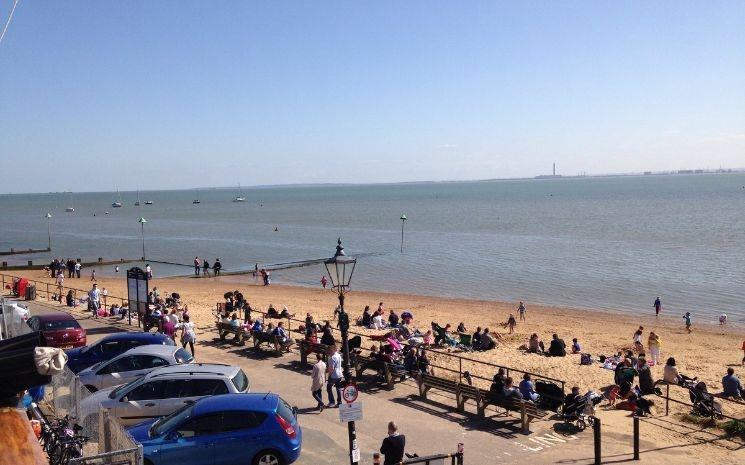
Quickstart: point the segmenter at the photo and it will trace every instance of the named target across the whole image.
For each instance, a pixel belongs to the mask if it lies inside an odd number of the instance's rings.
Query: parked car
[[[106,409],[124,425],[132,425],[147,419],[168,415],[186,404],[190,404],[203,397],[231,393],[244,393],[250,391],[250,382],[245,373],[238,367],[216,364],[191,364],[187,365],[175,365],[156,369],[130,383],[114,388],[103,389],[84,399],[81,403],[81,417],[85,418],[89,415],[95,414],[100,406]]]
[[[44,314],[32,316],[27,321],[28,326],[34,331],[41,331],[45,339],[47,346],[65,349],[86,346],[86,332],[72,316],[63,312],[53,312]]]
[[[76,373],[97,363],[111,359],[135,347],[146,345],[156,345],[175,346],[175,342],[169,337],[163,334],[159,333],[154,334],[142,332],[122,332],[109,335],[95,343],[81,348],[73,349],[67,351],[68,361],[67,365],[69,369]]]
[[[146,345],[133,348],[110,360],[101,362],[83,370],[78,373],[81,383],[93,392],[101,389],[126,383],[142,376],[155,369],[171,365],[192,363],[194,359],[190,353],[183,348],[175,346],[153,345]]]
[[[177,464],[185,465],[210,463],[216,465],[287,465],[298,459],[301,451],[302,433],[296,417],[296,411],[276,394],[255,393],[251,394],[231,394],[208,397],[186,406],[164,418],[150,420],[128,429],[134,440],[142,444],[146,464],[155,465]]]

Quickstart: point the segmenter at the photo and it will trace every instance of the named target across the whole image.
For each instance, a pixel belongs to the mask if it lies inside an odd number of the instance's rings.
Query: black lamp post
[[[344,304],[345,294],[349,288],[353,272],[356,265],[356,258],[347,256],[341,244],[341,240],[339,237],[335,255],[324,262],[326,268],[332,284],[332,288],[338,293],[340,310],[339,319],[339,325],[341,332],[343,351],[343,374],[346,384],[352,383],[352,377],[350,367],[350,359],[348,339],[349,318],[344,308]],[[358,463],[355,459],[353,451],[357,449],[355,422],[350,420],[348,427],[350,454],[350,464],[355,465]]]

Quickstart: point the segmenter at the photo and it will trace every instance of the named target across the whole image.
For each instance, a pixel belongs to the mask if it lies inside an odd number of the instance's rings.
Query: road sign
[[[340,404],[339,407],[340,422],[345,423],[343,422],[359,421],[363,419],[362,408],[362,402],[351,402],[353,403]]]
[[[347,385],[342,389],[342,396],[345,402],[352,403],[356,401],[358,397],[359,392],[355,384],[351,383]]]

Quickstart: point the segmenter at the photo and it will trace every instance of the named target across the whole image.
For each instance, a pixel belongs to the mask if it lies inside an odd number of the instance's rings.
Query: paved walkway
[[[537,421],[531,424],[532,435],[520,434],[519,417],[497,416],[484,420],[477,419],[474,413],[461,414],[454,410],[455,398],[433,391],[426,402],[419,400],[415,383],[408,381],[389,391],[362,384],[360,399],[363,404],[364,419],[357,423],[357,435],[362,454],[361,464],[372,464],[372,453],[379,448],[389,420],[395,420],[407,438],[407,452],[422,455],[455,451],[458,443],[465,444],[465,461],[466,465],[497,464],[546,464],[550,463],[593,464],[593,443],[591,429],[574,435],[564,431],[563,424],[555,420]],[[337,409],[327,409],[320,414],[313,410],[315,403],[311,396],[309,371],[299,368],[299,356],[296,352],[279,357],[263,353],[257,354],[251,346],[240,347],[227,343],[221,344],[215,332],[207,331],[197,335],[196,359],[201,362],[218,362],[241,366],[250,378],[253,392],[275,392],[300,409],[299,417],[304,436],[303,451],[297,465],[348,464],[347,427],[340,422]],[[631,422],[629,418],[627,432],[604,431],[603,438],[604,463],[631,461]],[[655,450],[652,445],[642,441],[642,463],[701,463],[701,459],[689,454],[685,445]],[[130,329],[126,324],[112,323],[109,319],[95,320],[79,312],[73,312],[87,330],[89,343],[111,332]],[[43,302],[34,302],[29,305],[33,313],[65,308]],[[643,422],[643,436],[663,433],[665,426]]]

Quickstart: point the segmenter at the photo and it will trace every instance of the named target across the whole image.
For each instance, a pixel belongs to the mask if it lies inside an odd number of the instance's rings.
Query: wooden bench
[[[301,363],[302,366],[306,366],[308,363],[308,355],[312,354],[316,354],[320,355],[324,360],[330,346],[323,344],[319,343],[315,343],[304,340],[301,340],[299,344]]]
[[[354,361],[354,366],[357,378],[360,378],[366,370],[375,370],[376,374],[382,375],[384,382],[388,389],[393,389],[396,380],[406,375],[405,370],[392,366],[392,365],[381,360],[373,359],[367,356],[357,355]]]
[[[216,327],[221,341],[225,341],[228,334],[232,334],[235,336],[233,340],[242,346],[245,345],[246,334],[243,328],[241,327],[236,328],[227,323],[217,322]]]
[[[509,411],[520,412],[521,428],[524,434],[530,434],[529,425],[534,418],[542,419],[548,416],[548,412],[539,409],[532,402],[514,398],[504,399],[498,403],[493,402],[489,391],[455,381],[426,374],[422,374],[419,379],[419,385],[420,397],[426,400],[428,390],[435,389],[454,394],[456,398],[456,409],[461,412],[465,411],[465,405],[468,400],[472,400],[476,403],[478,416],[484,419],[486,407],[490,405]]]
[[[291,347],[294,342],[292,340],[287,344],[281,344],[278,338],[274,335],[269,333],[261,332],[253,332],[254,349],[257,351],[261,351],[261,344],[270,345],[272,349],[277,355],[281,355],[285,351],[290,352]]]

